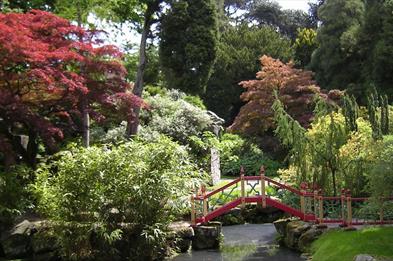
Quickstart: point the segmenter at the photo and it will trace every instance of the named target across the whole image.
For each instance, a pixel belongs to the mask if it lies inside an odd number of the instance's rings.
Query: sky
[[[308,4],[309,0],[276,0],[283,8],[284,9],[300,9],[307,12],[309,7]]]

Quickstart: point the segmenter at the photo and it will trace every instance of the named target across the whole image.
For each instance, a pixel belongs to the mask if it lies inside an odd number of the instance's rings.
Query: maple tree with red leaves
[[[25,14],[16,13],[0,14],[0,152],[3,156],[3,165],[7,167],[21,160],[34,166],[40,140],[44,144],[48,153],[56,152],[58,142],[64,138],[64,132],[87,133],[89,126],[84,123],[83,118],[90,116],[96,121],[101,122],[105,117],[100,108],[108,108],[124,115],[125,119],[129,120],[133,115],[133,109],[142,106],[144,101],[132,94],[132,87],[125,79],[126,71],[120,61],[122,54],[115,46],[103,45],[97,37],[97,33],[73,25],[67,20],[46,12],[34,10]],[[21,142],[22,135],[27,136],[29,142]]]
[[[295,68],[292,62],[286,64],[277,59],[272,58],[265,55],[260,58],[262,70],[258,72],[256,80],[245,81],[238,83],[247,90],[240,97],[246,103],[241,109],[234,122],[229,128],[230,131],[252,135],[261,135],[266,131],[275,129],[274,117],[274,113],[271,107],[275,99],[274,91],[277,91],[278,97],[286,107],[286,111],[304,127],[308,127],[312,120],[315,106],[315,96],[318,95],[322,98],[331,102],[338,101],[341,96],[341,92],[336,90],[332,90],[327,93],[320,88],[313,79],[313,72]]]

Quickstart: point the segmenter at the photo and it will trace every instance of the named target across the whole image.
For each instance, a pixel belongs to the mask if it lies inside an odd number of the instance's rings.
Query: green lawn
[[[378,257],[393,258],[393,227],[369,227],[361,230],[348,232],[342,231],[340,230],[328,232],[312,244],[313,261],[352,261],[354,257],[359,254],[367,254]]]

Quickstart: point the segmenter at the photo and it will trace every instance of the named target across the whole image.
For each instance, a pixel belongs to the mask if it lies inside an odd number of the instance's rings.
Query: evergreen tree
[[[294,57],[290,41],[269,27],[258,28],[257,26],[249,27],[246,23],[239,26],[230,26],[222,33],[218,47],[217,58],[216,62],[214,66],[214,71],[208,83],[206,94],[203,97],[208,109],[213,111],[226,120],[227,125],[231,124],[241,108],[245,104],[241,101],[240,96],[245,89],[239,87],[238,83],[246,79],[251,79],[255,77],[255,73],[260,69],[260,62],[258,58],[263,55],[267,55],[281,60],[287,62]]]
[[[211,74],[216,56],[216,49],[218,36],[217,29],[217,16],[215,8],[215,3],[210,0],[202,0],[200,1],[188,0],[173,3],[169,12],[163,16],[161,27],[160,57],[165,81],[170,88],[179,89],[188,93],[195,94],[204,94],[207,82]]]
[[[381,93],[385,93],[392,97],[393,95],[393,31],[393,1],[386,1],[382,6],[380,14],[381,18],[380,37],[373,50],[372,56],[373,60],[372,64],[372,68],[370,68],[371,74],[371,79],[375,84],[378,88]]]
[[[311,67],[316,73],[316,77],[320,85],[328,89],[337,88],[343,89],[349,85],[357,82],[360,76],[360,67],[361,61],[358,54],[358,46],[359,34],[363,20],[365,9],[363,0],[326,0],[324,4],[320,7],[318,14],[322,24],[318,32],[317,37],[318,49],[314,52],[311,63]]]

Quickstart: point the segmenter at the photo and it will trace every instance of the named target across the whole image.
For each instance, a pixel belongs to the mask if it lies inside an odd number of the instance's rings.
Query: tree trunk
[[[81,109],[82,117],[82,132],[83,146],[87,148],[88,147],[90,146],[90,125],[89,108],[89,104],[87,98],[82,95]],[[77,25],[82,28],[82,12],[81,8],[82,8],[79,4],[77,7]],[[82,75],[84,72],[84,67],[81,63],[80,68]],[[79,35],[79,41],[83,43],[83,37]]]
[[[139,97],[142,97],[143,87],[143,77],[145,69],[146,63],[146,53],[147,37],[150,30],[150,25],[148,24],[147,17],[145,17],[145,22],[142,33],[141,38],[139,54],[139,61],[137,73],[133,91],[134,94]],[[133,109],[134,115],[130,116],[127,123],[126,138],[137,134],[139,123],[139,119],[140,107],[134,107]]]
[[[85,98],[82,102],[82,130],[83,144],[86,148],[90,146],[90,119],[88,109],[88,103],[86,99]]]
[[[139,53],[139,60],[137,73],[134,87],[133,92],[137,97],[142,97],[143,87],[143,77],[145,69],[146,63],[146,48],[148,35],[150,31],[150,28],[153,22],[153,15],[159,8],[160,0],[157,0],[152,3],[148,4],[144,17],[144,21],[142,33],[141,38]],[[126,137],[130,138],[129,137],[137,134],[139,123],[139,118],[140,108],[138,107],[133,108],[134,113],[127,121]]]
[[[38,147],[37,140],[37,133],[33,131],[29,131],[28,142],[26,150],[28,164],[34,169],[36,168],[37,160]]]

